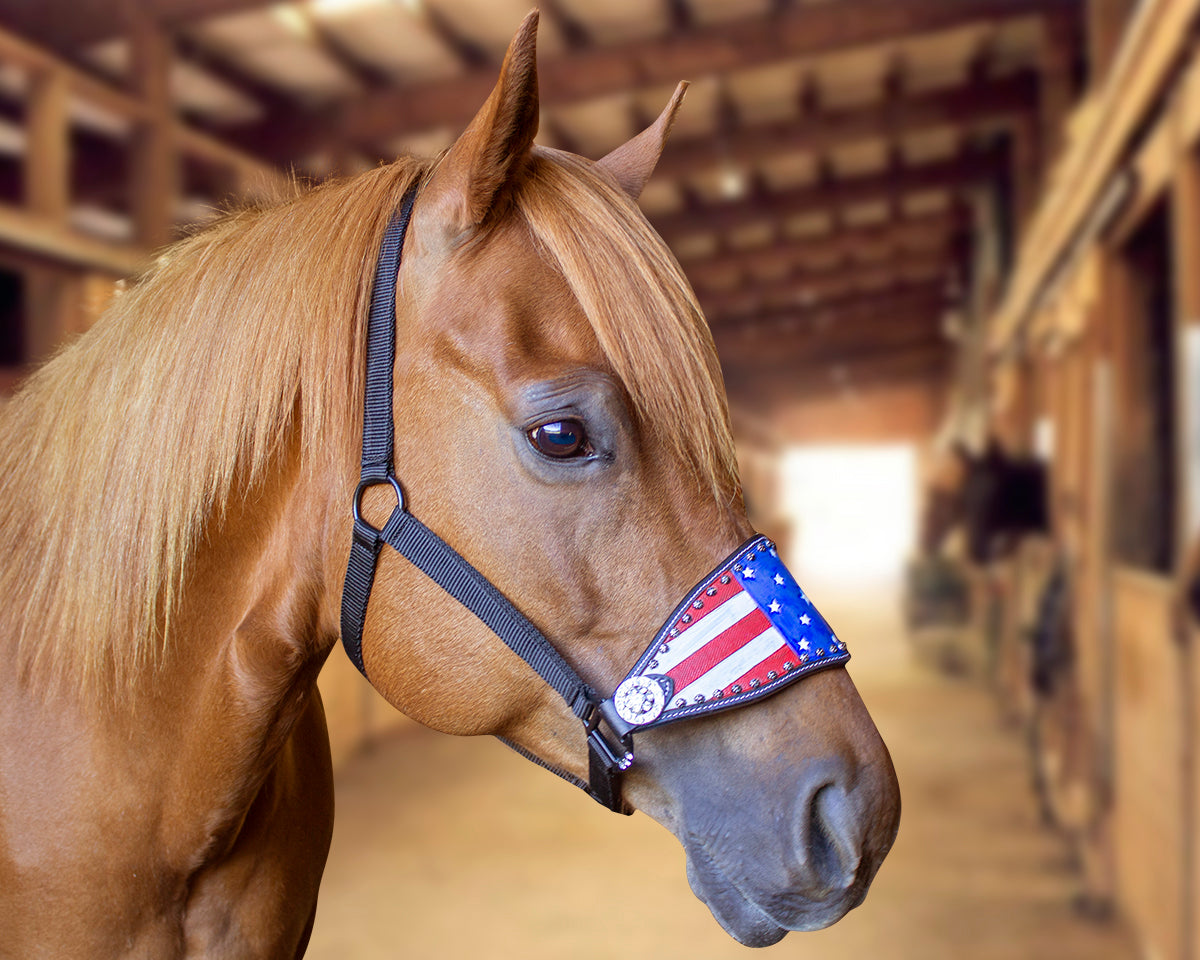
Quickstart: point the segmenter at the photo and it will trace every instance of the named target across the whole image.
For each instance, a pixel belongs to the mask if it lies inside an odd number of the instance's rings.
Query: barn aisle
[[[643,815],[627,819],[610,815],[492,740],[457,740],[409,727],[347,762],[340,774],[335,834],[309,955],[316,960],[373,960],[377,958],[611,958],[635,955],[704,960],[751,956],[722,932],[686,886],[682,852],[672,836]],[[850,668],[892,751],[903,791],[904,812],[898,840],[865,904],[828,931],[790,936],[762,956],[832,960],[868,958],[879,960],[1133,960],[1133,939],[1118,925],[1082,921],[1069,907],[1074,886],[1064,850],[1054,836],[1039,827],[1018,735],[1000,724],[995,703],[978,683],[941,677],[910,661],[892,594],[882,588],[865,604],[862,596],[814,595],[856,654]]]

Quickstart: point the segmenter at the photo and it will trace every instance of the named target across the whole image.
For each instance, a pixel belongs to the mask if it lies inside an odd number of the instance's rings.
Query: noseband
[[[407,558],[486,625],[563,697],[584,726],[589,752],[588,782],[549,764],[515,744],[509,746],[576,785],[613,811],[631,812],[620,796],[620,774],[634,762],[633,733],[672,722],[744,705],[770,695],[808,673],[844,664],[850,655],[800,589],[765,536],[750,539],[698,583],[670,615],[611,697],[604,698],[580,678],[552,644],[489,580],[406,509],[402,485],[393,472],[393,375],[395,348],[395,288],[403,245],[419,185],[412,185],[385,234],[377,261],[368,323],[364,427],[360,481],[352,502],[353,538],[342,598],[341,631],[345,651],[365,677],[361,637],[379,554],[385,543]],[[382,528],[375,529],[361,517],[362,496],[368,487],[385,484],[392,487],[398,502]]]

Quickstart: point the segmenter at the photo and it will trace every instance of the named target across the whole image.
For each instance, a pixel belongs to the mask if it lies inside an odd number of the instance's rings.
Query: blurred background
[[[855,653],[850,669],[893,752],[905,800],[900,837],[865,904],[827,932],[791,935],[768,955],[814,958],[1200,958],[1200,771],[1193,537],[1200,525],[1200,0],[540,0],[541,142],[598,158],[650,123],[681,78],[693,84],[642,208],[679,257],[707,313],[724,367],[748,503],[757,526],[783,544],[800,579]],[[286,192],[288,179],[349,175],[406,152],[431,153],[448,145],[488,94],[506,44],[533,0],[0,0],[0,392],[97,318],[118,282],[161,246],[229,202]],[[687,889],[679,845],[645,817],[615,818],[494,742],[447,739],[401,720],[336,652],[322,677],[337,769],[339,814],[311,957],[742,957]]]

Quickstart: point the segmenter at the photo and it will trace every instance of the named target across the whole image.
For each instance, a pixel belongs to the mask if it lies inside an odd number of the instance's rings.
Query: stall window
[[[1170,248],[1171,226],[1169,208],[1162,203],[1149,215],[1120,251],[1119,275],[1123,278],[1124,294],[1114,326],[1114,354],[1120,377],[1117,411],[1116,478],[1113,525],[1117,557],[1121,562],[1162,573],[1171,573],[1175,558],[1177,500],[1175,366],[1175,332]]]

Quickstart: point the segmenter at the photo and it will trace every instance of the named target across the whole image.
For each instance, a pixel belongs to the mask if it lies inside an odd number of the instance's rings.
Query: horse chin
[[[818,902],[798,903],[794,894],[779,898],[781,902],[773,905],[760,903],[753,899],[736,883],[731,881],[702,846],[685,844],[687,856],[686,870],[688,881],[694,893],[709,909],[715,919],[731,937],[747,947],[763,947],[776,944],[790,931],[815,931],[831,925],[864,900],[868,883],[857,883],[837,896]]]

